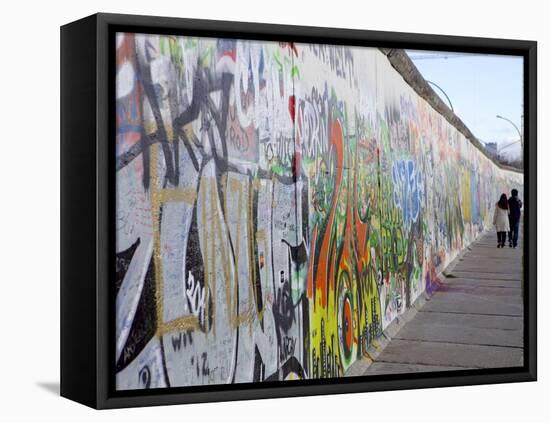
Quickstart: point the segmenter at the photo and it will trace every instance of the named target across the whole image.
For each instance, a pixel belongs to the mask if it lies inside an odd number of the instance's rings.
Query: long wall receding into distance
[[[438,272],[492,223],[492,210],[500,194],[523,186],[523,174],[499,168],[406,83],[381,50],[369,48],[130,34],[117,34],[116,235],[116,345],[117,389],[131,389],[342,376],[396,317],[405,311],[424,292],[431,292],[439,287]]]

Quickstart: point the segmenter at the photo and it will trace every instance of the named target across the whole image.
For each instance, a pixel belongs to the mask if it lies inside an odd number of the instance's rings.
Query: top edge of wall
[[[407,54],[404,50],[400,49],[378,48],[388,59],[390,63],[404,79],[406,83],[412,87],[418,95],[425,100],[453,126],[467,138],[479,151],[499,168],[501,169],[523,174],[523,170],[514,167],[501,164],[488,154],[483,145],[464,123],[441,99],[426,81]]]

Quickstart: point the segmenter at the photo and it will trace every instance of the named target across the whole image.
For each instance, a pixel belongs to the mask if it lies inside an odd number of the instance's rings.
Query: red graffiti
[[[289,96],[288,107],[289,113],[293,122],[295,122],[295,97],[296,96],[293,95]]]
[[[333,234],[336,215],[338,204],[338,194],[341,189],[343,174],[344,156],[343,131],[340,122],[337,120],[331,124],[330,141],[335,150],[336,158],[336,175],[334,189],[335,194],[332,199],[331,206],[318,257],[314,257],[309,263],[308,276],[308,293],[312,293],[314,285],[320,292],[320,301],[322,307],[326,307],[328,286],[330,283],[330,289],[334,290],[334,281],[336,265],[336,254],[333,253],[334,245],[334,239]],[[312,251],[315,251],[318,234],[319,230],[316,225],[313,232]]]

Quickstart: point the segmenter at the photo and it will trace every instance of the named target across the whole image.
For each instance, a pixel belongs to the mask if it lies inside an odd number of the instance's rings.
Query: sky
[[[455,112],[478,139],[484,142],[497,142],[500,146],[502,154],[512,158],[521,157],[521,142],[504,148],[508,144],[519,139],[518,131],[509,122],[495,117],[500,115],[512,121],[521,130],[521,119],[523,112],[523,58],[518,56],[490,55],[418,51],[406,51],[424,78],[440,86],[446,93],[452,103]],[[445,103],[449,104],[444,95],[433,84],[432,87]]]

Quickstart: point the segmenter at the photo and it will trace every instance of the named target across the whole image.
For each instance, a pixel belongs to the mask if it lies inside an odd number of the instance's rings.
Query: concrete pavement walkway
[[[481,368],[523,366],[523,310],[522,287],[522,239],[516,249],[508,248],[497,248],[496,232],[491,231],[469,246],[453,266],[443,273],[443,284],[437,292],[409,316],[409,320],[394,331],[387,343],[367,359],[361,360],[354,365],[347,376]]]

